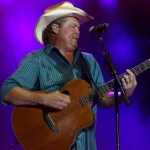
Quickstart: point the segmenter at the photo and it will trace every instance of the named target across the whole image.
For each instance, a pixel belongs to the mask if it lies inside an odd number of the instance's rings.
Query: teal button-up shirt
[[[7,94],[10,90],[11,89],[16,86],[19,86],[28,90],[35,91],[54,91],[58,90],[62,87],[69,81],[73,79],[81,79],[85,80],[86,78],[78,62],[78,58],[80,57],[80,50],[78,49],[77,48],[74,54],[74,60],[72,65],[70,65],[66,59],[62,56],[58,49],[55,48],[50,45],[47,45],[46,47],[26,55],[25,56],[22,60],[18,68],[13,75],[6,80],[2,88],[0,96],[2,103],[6,104],[3,100]],[[76,142],[72,148],[72,150],[96,150],[95,138],[94,133],[94,129],[87,128],[81,131],[80,131],[76,137]],[[93,79],[93,80],[97,86],[101,86],[103,83],[103,77],[100,68],[98,64],[92,55],[87,53],[82,53],[89,66],[90,72]],[[95,119],[96,121],[96,116],[97,106],[96,104],[93,108],[93,111],[95,115]]]

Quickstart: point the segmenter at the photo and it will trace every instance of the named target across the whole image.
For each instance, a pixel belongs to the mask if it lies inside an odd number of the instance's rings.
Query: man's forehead
[[[70,16],[71,17],[67,16],[69,17],[66,17],[66,19],[74,24],[80,25],[78,18]]]

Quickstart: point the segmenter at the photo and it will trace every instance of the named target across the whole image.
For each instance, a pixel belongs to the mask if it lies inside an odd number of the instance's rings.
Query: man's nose
[[[76,32],[79,36],[80,34],[80,30],[77,26],[76,28]]]

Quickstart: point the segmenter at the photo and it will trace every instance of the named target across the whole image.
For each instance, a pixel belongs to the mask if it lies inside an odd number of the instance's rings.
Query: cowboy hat
[[[44,12],[44,13],[39,19],[36,25],[35,30],[35,36],[38,42],[43,45],[42,37],[42,33],[43,31],[47,26],[47,25],[56,20],[63,17],[69,17],[71,16],[77,18],[80,23],[81,24],[85,23],[93,19],[95,19],[91,16],[90,16],[84,11],[76,7],[74,7],[74,5],[72,3],[68,2],[62,2],[60,3],[59,3],[55,5],[48,7]]]

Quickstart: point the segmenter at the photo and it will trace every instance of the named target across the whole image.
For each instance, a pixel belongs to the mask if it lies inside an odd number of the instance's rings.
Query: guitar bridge
[[[43,117],[47,125],[51,128],[53,132],[58,133],[59,133],[59,129],[58,129],[53,121],[49,115],[49,113],[48,112],[43,110]]]

